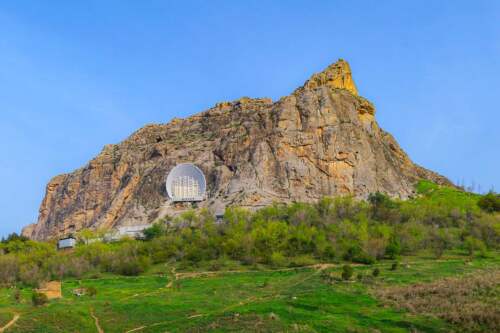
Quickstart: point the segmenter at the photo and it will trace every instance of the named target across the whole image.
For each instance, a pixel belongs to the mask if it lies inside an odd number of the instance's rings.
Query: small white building
[[[59,240],[58,243],[58,249],[67,249],[74,248],[76,245],[76,240],[74,237],[70,236],[71,237],[64,238]]]

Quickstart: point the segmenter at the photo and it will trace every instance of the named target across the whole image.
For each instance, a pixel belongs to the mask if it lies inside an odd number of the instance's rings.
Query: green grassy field
[[[347,282],[325,280],[325,276],[340,276],[341,267],[337,266],[324,269],[305,268],[283,271],[220,273],[214,276],[197,276],[173,281],[173,275],[147,275],[136,277],[110,277],[82,280],[68,280],[63,283],[63,299],[49,302],[46,306],[34,307],[31,303],[31,289],[21,290],[21,303],[15,304],[12,289],[0,289],[0,328],[17,314],[21,317],[6,332],[97,332],[96,319],[103,332],[242,332],[422,332],[448,332],[461,330],[433,316],[414,315],[395,309],[383,304],[372,296],[374,288],[432,281],[443,277],[478,272],[484,269],[500,269],[500,254],[494,254],[487,258],[470,260],[459,255],[450,255],[440,260],[434,260],[423,256],[402,258],[400,267],[394,271],[389,270],[392,262],[382,262],[376,266],[354,266],[354,276],[360,273],[370,275],[374,267],[380,267],[381,275],[369,284],[354,280]],[[81,287],[96,287],[97,295],[77,297],[72,294],[72,290]]]

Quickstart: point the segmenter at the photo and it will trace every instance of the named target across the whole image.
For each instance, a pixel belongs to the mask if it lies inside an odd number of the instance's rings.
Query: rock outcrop
[[[447,179],[413,163],[390,134],[380,128],[375,119],[375,108],[370,102],[358,95],[348,63],[340,59],[321,73],[313,75],[306,83],[291,94],[278,100],[243,98],[235,101],[218,103],[213,108],[186,119],[173,119],[170,123],[161,125],[147,125],[119,144],[105,146],[101,153],[81,169],[53,178],[47,186],[45,197],[41,205],[38,222],[25,228],[23,234],[35,239],[47,239],[67,234],[85,228],[112,227],[149,223],[166,214],[175,214],[176,208],[169,202],[164,185],[167,173],[178,163],[191,162],[203,169],[207,179],[208,199],[200,204],[216,211],[230,205],[257,208],[274,202],[315,201],[324,196],[351,195],[364,199],[371,193],[379,191],[394,197],[405,198],[413,195],[416,182],[421,179],[428,179],[441,184],[450,184]]]

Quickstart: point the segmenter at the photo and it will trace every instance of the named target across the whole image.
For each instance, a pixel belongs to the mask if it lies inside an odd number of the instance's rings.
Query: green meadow
[[[21,289],[20,299],[15,301],[14,288],[0,289],[0,328],[19,313],[19,319],[5,332],[109,332],[350,332],[462,332],[460,327],[430,314],[413,314],[386,304],[374,296],[375,291],[395,285],[401,286],[435,281],[450,276],[480,275],[487,271],[500,269],[500,253],[491,253],[485,258],[471,258],[460,253],[449,252],[439,260],[424,255],[400,258],[397,269],[392,270],[393,261],[384,261],[371,265],[353,265],[354,275],[346,282],[341,279],[342,265],[334,265],[275,270],[204,273],[174,276],[171,266],[160,265],[143,275],[134,277],[110,276],[91,279],[68,279],[63,281],[63,298],[35,307],[31,301],[32,289]],[[96,296],[74,296],[73,289],[95,287]],[[375,267],[381,271],[378,277],[371,277]],[[359,274],[371,279],[359,279]],[[498,300],[498,292],[493,297]]]

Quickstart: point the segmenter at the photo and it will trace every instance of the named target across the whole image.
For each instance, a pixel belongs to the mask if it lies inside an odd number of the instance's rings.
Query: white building
[[[202,171],[196,166],[190,163],[182,163],[175,166],[168,174],[166,182],[166,188],[169,196],[173,202],[196,202],[205,200],[206,192],[206,180]]]
[[[60,239],[58,242],[58,249],[67,249],[74,248],[76,245],[76,239],[73,237],[68,237],[66,238]]]

